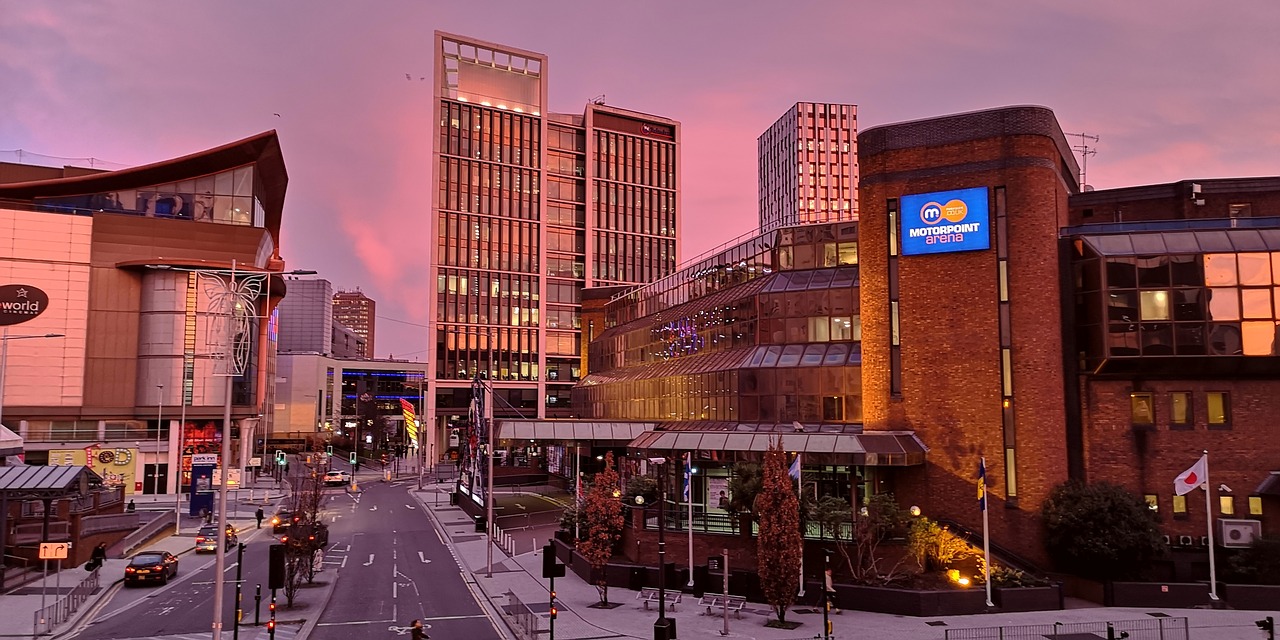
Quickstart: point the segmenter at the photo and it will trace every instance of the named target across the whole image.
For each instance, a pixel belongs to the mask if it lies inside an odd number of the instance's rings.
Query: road
[[[347,487],[326,489],[323,518],[330,528],[329,545],[324,554],[324,569],[316,576],[316,585],[305,587],[298,600],[307,604],[291,612],[281,592],[278,597],[278,640],[290,640],[299,627],[286,625],[290,620],[320,618],[308,637],[323,640],[404,635],[412,619],[422,619],[434,638],[501,639],[428,515],[409,493],[417,481],[382,483],[379,472],[361,470],[358,476],[359,494],[352,494]],[[178,574],[168,585],[124,589],[117,585],[87,626],[73,637],[77,640],[114,640],[194,635],[208,638],[211,628],[214,555],[183,554]],[[258,638],[262,628],[254,626],[254,586],[263,584],[262,621],[266,621],[270,596],[267,585],[268,546],[275,541],[269,527],[242,531],[240,539],[244,544],[242,638]],[[227,565],[226,613],[222,639],[233,639],[235,556],[229,555]],[[328,603],[318,602],[317,593],[332,580],[337,580]]]
[[[478,602],[457,563],[429,519],[407,490],[416,487],[416,481],[381,483],[362,473],[358,483],[363,492],[357,498],[344,493],[333,497],[329,505],[331,550],[326,558],[327,566],[337,566],[339,578],[336,589],[310,638],[317,640],[341,640],[353,637],[372,637],[408,626],[413,619],[422,619],[434,638],[496,639],[500,637]]]

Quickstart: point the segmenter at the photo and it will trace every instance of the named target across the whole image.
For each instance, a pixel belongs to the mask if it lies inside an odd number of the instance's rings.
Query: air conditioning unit
[[[1179,536],[1178,541],[1180,546],[1191,546],[1193,543],[1193,537],[1188,535]]]
[[[1209,547],[1209,536],[1200,536],[1199,541],[1199,546],[1205,547]]]
[[[1170,546],[1172,543],[1171,536],[1167,535],[1163,535],[1163,541],[1166,546]]]
[[[1218,519],[1218,531],[1220,543],[1223,547],[1232,548],[1249,547],[1255,539],[1261,537],[1262,533],[1261,529],[1262,524],[1259,520],[1241,519]]]

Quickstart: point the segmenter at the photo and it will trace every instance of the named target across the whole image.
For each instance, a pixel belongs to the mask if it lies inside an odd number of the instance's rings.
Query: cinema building
[[[283,271],[279,233],[287,176],[278,138],[273,131],[179,158],[113,172],[7,164],[0,167],[0,234],[12,240],[0,248],[0,299],[37,301],[46,307],[24,318],[7,317],[5,387],[0,390],[4,427],[21,437],[25,464],[87,465],[123,493],[173,493],[180,477],[188,477],[192,454],[219,454],[223,437],[235,438],[232,467],[245,467],[251,460],[250,444],[269,426],[276,337],[271,317],[274,305],[286,292],[283,279],[265,273]],[[239,353],[240,364],[226,395],[226,363],[231,352]],[[238,273],[234,293],[226,287],[233,264]],[[230,403],[231,424],[224,424],[224,407]]]

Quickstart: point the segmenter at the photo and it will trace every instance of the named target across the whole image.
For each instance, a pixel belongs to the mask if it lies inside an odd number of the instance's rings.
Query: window
[[[1173,429],[1181,428],[1188,429],[1193,427],[1193,415],[1191,403],[1191,394],[1188,392],[1170,392],[1170,427]]]
[[[1153,394],[1146,392],[1134,392],[1130,394],[1131,404],[1131,424],[1134,426],[1154,426],[1154,417]]]
[[[1187,507],[1186,496],[1176,495],[1172,497],[1172,509],[1175,517],[1181,517],[1185,518],[1187,514]]]
[[[1230,397],[1228,392],[1208,392],[1206,395],[1206,420],[1210,428],[1230,428]]]
[[[844,420],[844,405],[843,398],[838,396],[826,396],[822,398],[823,416],[823,421],[840,421]]]
[[[1219,496],[1220,510],[1222,515],[1234,515],[1234,497],[1229,495]]]
[[[1260,516],[1263,514],[1263,509],[1262,498],[1259,496],[1249,496],[1248,501],[1249,515]]]
[[[1144,499],[1149,509],[1154,512],[1158,511],[1158,496],[1154,494],[1144,494]]]

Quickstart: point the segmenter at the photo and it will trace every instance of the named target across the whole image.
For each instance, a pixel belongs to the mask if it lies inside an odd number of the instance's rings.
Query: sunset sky
[[[0,161],[48,164],[85,164],[86,156],[104,160],[107,168],[161,161],[276,128],[290,175],[281,251],[290,268],[315,269],[340,288],[360,288],[378,302],[377,356],[424,360],[428,342],[424,325],[430,196],[432,33],[437,29],[547,54],[552,111],[580,113],[586,101],[603,94],[608,104],[676,119],[683,124],[683,256],[692,257],[756,226],[756,137],[797,100],[858,104],[859,128],[1020,103],[1052,107],[1065,131],[1099,136],[1086,180],[1099,189],[1200,178],[1280,175],[1280,2],[1247,0],[1231,3],[968,0],[964,2],[776,1],[587,2],[255,1],[0,0]]]

